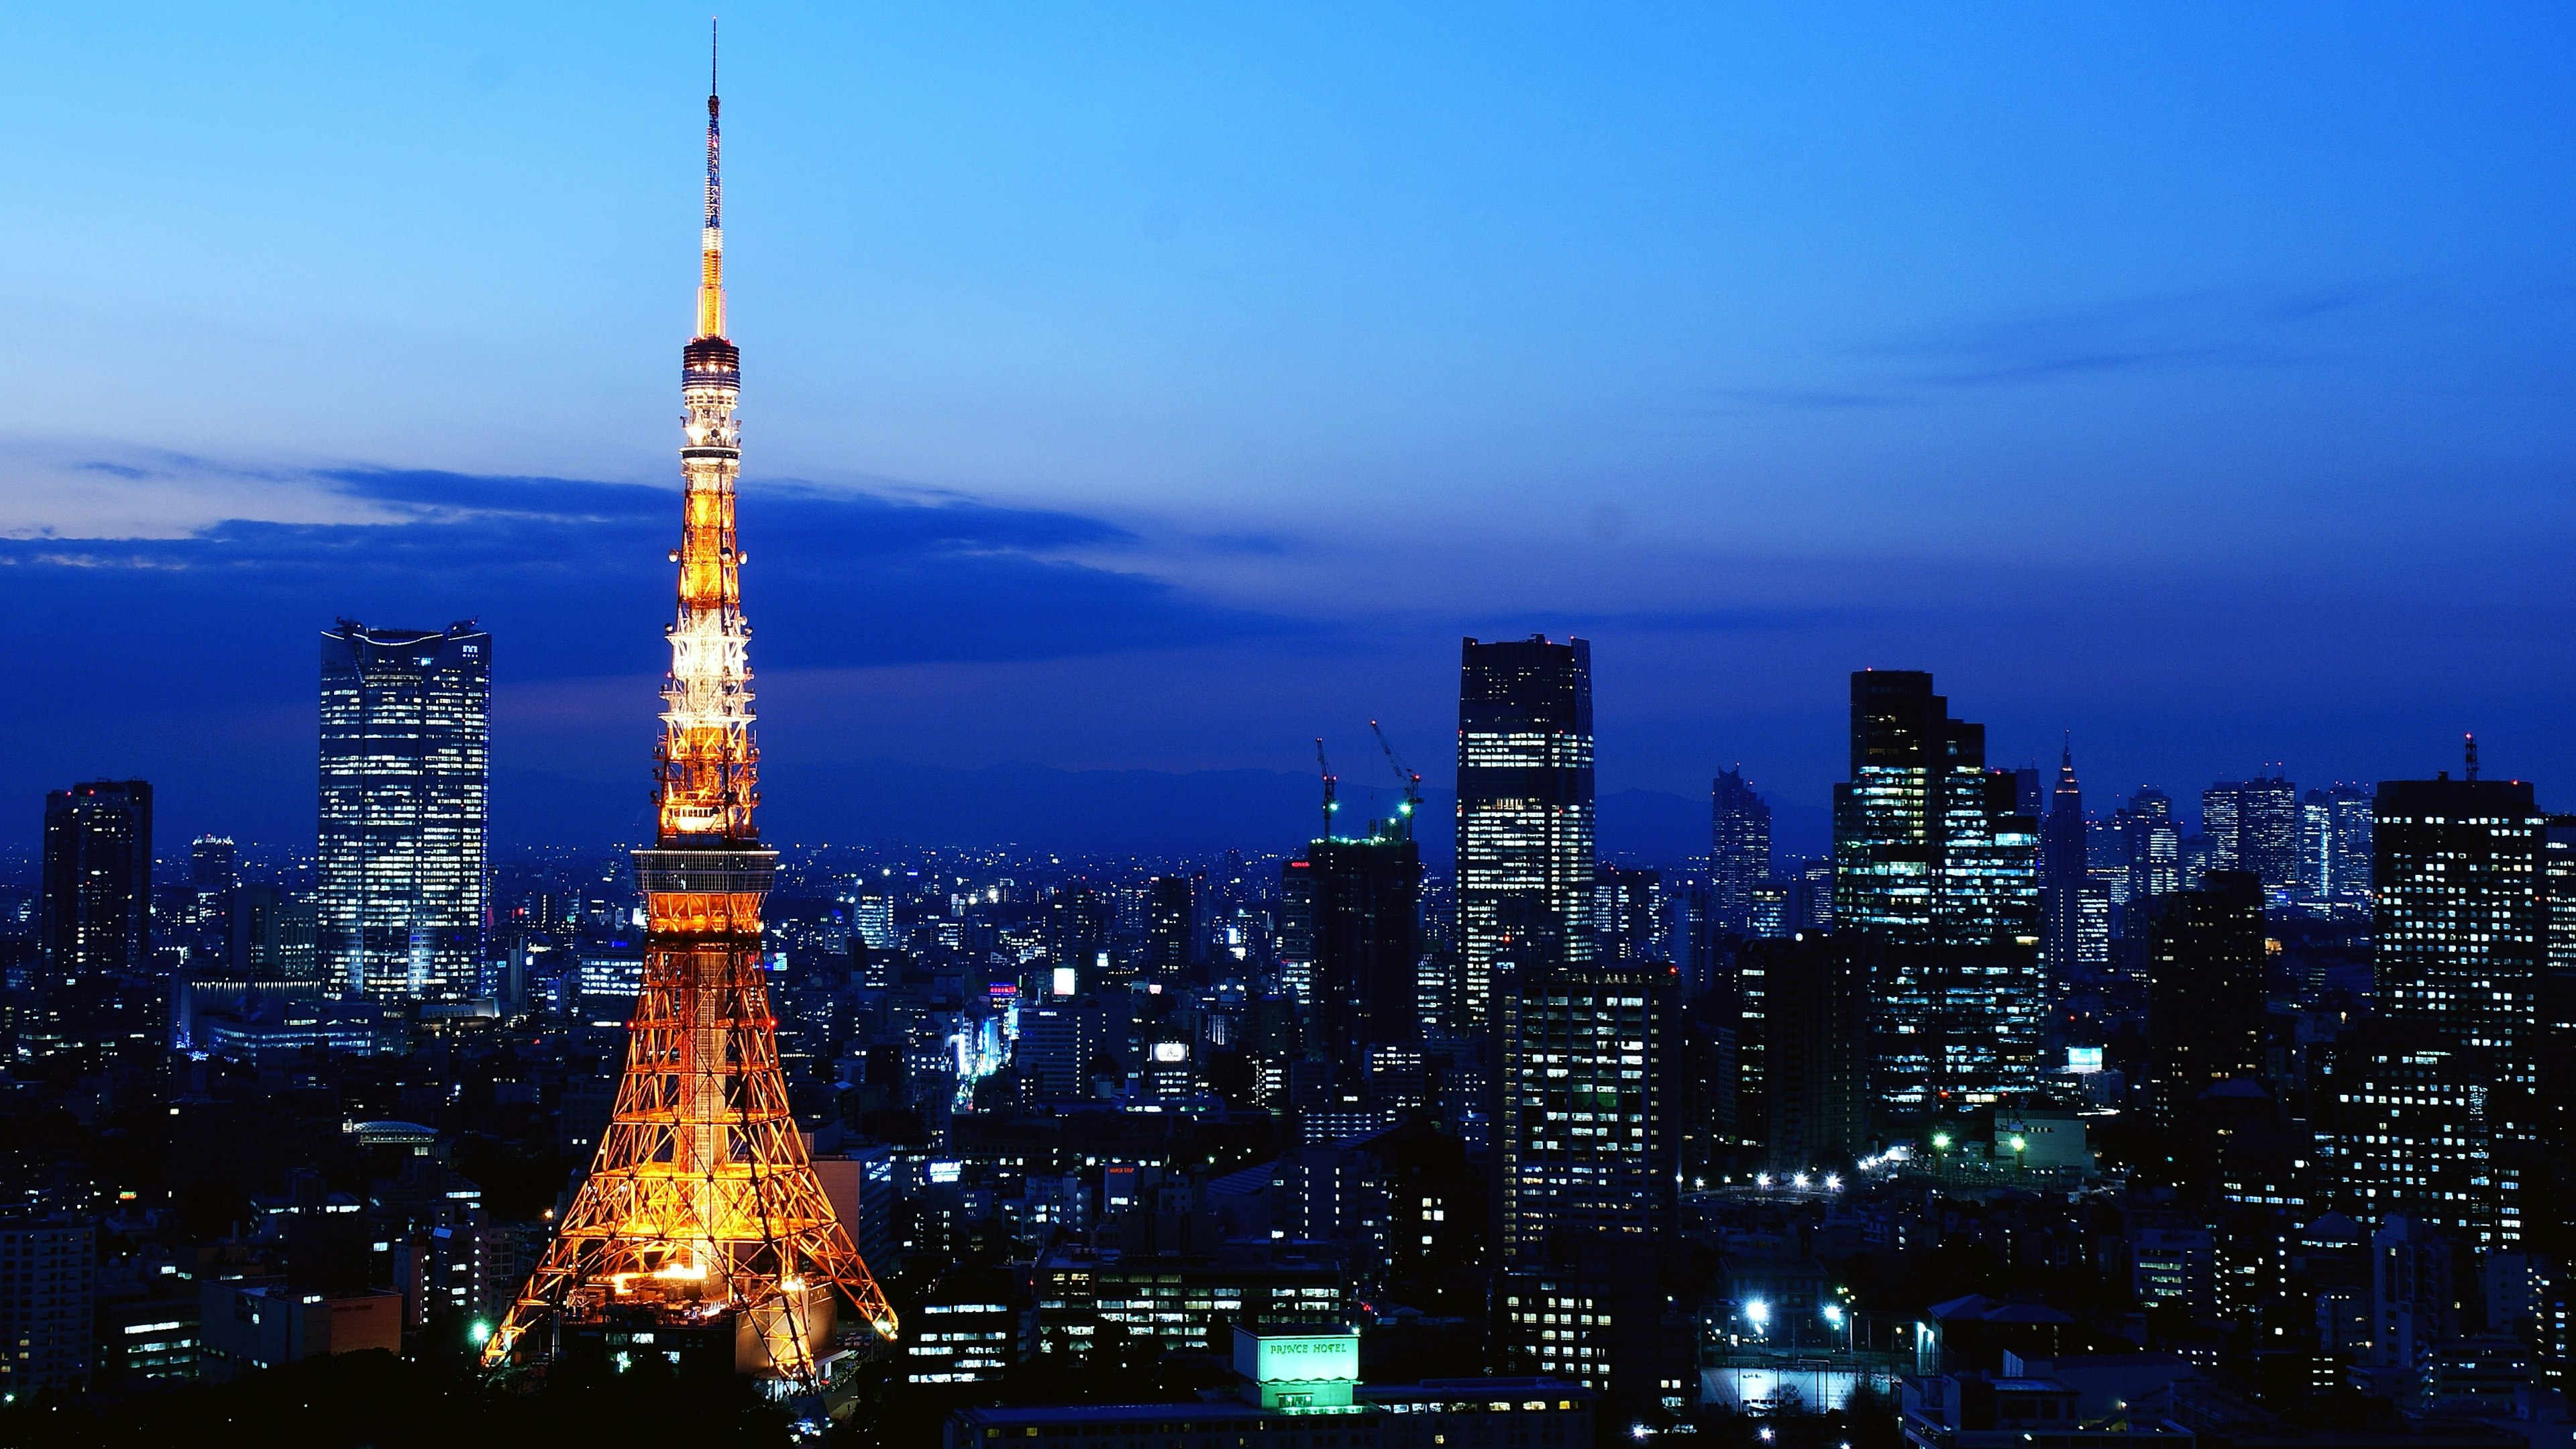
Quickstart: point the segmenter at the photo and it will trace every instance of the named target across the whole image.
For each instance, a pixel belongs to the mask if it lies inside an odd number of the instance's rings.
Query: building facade
[[[38,931],[40,956],[49,979],[58,983],[105,974],[142,975],[150,973],[153,787],[144,780],[86,782],[46,795]]]
[[[431,1000],[472,995],[480,966],[486,902],[490,634],[463,622],[441,631],[384,630],[344,619],[321,639],[321,729],[318,934],[323,969],[335,989],[379,999]]]
[[[1673,1186],[1669,1087],[1678,973],[1671,966],[1586,963],[1521,974],[1505,1003],[1499,1139],[1502,1206],[1499,1238],[1505,1260],[1524,1261],[1544,1255],[1553,1232],[1651,1236],[1669,1223]]]
[[[2038,821],[2020,811],[2020,785],[2013,772],[1987,769],[1984,727],[1952,718],[1927,672],[1862,670],[1851,679],[1850,779],[1834,788],[1834,922],[1885,947],[1880,1001],[1879,1096],[1902,1112],[1987,1103],[2034,1084],[2045,1002],[2042,988]]]
[[[1719,773],[1712,784],[1712,835],[1710,865],[1710,918],[1717,929],[1741,934],[1749,929],[1755,889],[1772,877],[1772,824],[1770,807],[1745,780],[1740,768]]]
[[[1463,641],[1458,760],[1457,894],[1462,957],[1459,989],[1461,1024],[1470,1033],[1496,1029],[1514,972],[1589,962],[1594,952],[1592,909],[1595,857],[1593,729],[1589,642],[1578,638],[1560,644],[1537,635],[1522,641]]]

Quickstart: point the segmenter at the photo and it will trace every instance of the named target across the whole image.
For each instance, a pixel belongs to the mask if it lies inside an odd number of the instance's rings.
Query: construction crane
[[[1323,786],[1322,807],[1322,839],[1332,839],[1334,817],[1340,807],[1336,798],[1337,778],[1331,771],[1322,737],[1315,739],[1316,753]]]
[[[1420,806],[1420,775],[1408,767],[1393,749],[1378,721],[1370,720],[1370,727],[1380,745],[1391,768],[1395,773],[1402,791],[1402,799],[1394,822],[1398,839],[1410,839],[1413,818]]]

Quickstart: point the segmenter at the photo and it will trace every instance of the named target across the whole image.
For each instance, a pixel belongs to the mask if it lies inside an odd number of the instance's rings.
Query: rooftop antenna
[[[2479,761],[2477,740],[2474,732],[2469,732],[2464,735],[2465,745],[2465,771],[2467,780],[2474,781],[2479,778]]]

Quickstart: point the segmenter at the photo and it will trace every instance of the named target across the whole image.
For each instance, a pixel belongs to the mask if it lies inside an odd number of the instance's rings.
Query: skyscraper
[[[1986,768],[1984,726],[1953,719],[1927,672],[1862,670],[1852,676],[1850,781],[1835,786],[1834,916],[1838,929],[1857,932],[1887,947],[1879,996],[1884,1030],[1879,1062],[1886,1100],[1906,1110],[1987,1101],[2034,1083],[2042,1014],[2037,822],[2018,811],[2019,784],[2013,772]]]
[[[231,931],[230,921],[238,879],[236,843],[227,836],[201,835],[191,843],[191,875],[193,891],[190,950],[197,959],[220,964],[228,954]]]
[[[1869,1023],[1874,966],[1871,944],[1863,936],[1807,936],[1787,942],[1767,942],[1763,1033],[1762,1134],[1771,1164],[1787,1172],[1845,1165],[1867,1145],[1870,1111]]]
[[[2072,764],[2071,739],[2062,747],[2061,763],[2048,803],[2042,830],[2041,855],[2042,902],[2045,919],[2043,954],[2054,994],[2062,994],[2078,979],[2085,964],[2082,958],[2084,892],[2089,884],[2086,826],[2080,784]]]
[[[2260,879],[2250,872],[2211,871],[2199,889],[2154,897],[2147,908],[2149,1030],[2153,1053],[2148,1096],[2157,1121],[2168,1128],[2182,1126],[2200,1095],[2228,1079],[2256,1077],[2261,1072],[2261,1031],[2265,1010],[2263,897]]]
[[[2349,905],[2367,902],[2371,887],[2371,793],[2366,786],[2339,783],[2327,789],[2307,791],[2300,804],[2300,847],[2302,860],[2299,877],[2306,899],[2319,903]]]
[[[2276,772],[2240,782],[2217,782],[2203,792],[2203,833],[2209,848],[2209,869],[2251,872],[2268,888],[2282,889],[2299,883],[2301,867],[2299,802],[2295,786]]]
[[[585,1338],[603,1355],[609,1337],[644,1328],[812,1393],[844,1302],[883,1340],[896,1337],[897,1321],[823,1188],[790,1107],[763,961],[763,908],[777,860],[755,827],[757,760],[736,525],[740,352],[725,334],[717,102],[711,79],[697,335],[684,346],[683,526],[658,757],[656,841],[631,853],[649,922],[622,1077],[593,1164],[540,1261],[483,1351],[493,1366]]]
[[[2511,1247],[2523,1238],[2520,1154],[2536,1136],[2541,967],[2543,822],[2530,783],[2445,778],[2381,783],[2374,808],[2375,901],[2373,947],[2380,1025],[2346,1055],[2355,1066],[2332,1088],[2342,1211],[2375,1219],[2395,1212],[2425,1217],[2492,1247]]]
[[[2175,819],[2170,796],[2155,787],[2141,787],[2115,815],[2113,825],[2127,873],[2127,894],[2123,903],[2134,902],[2182,888],[2179,827]]]
[[[87,782],[46,795],[38,943],[45,975],[57,983],[109,973],[140,976],[150,971],[153,789],[145,780]]]
[[[1182,978],[1197,961],[1197,882],[1189,875],[1154,876],[1149,882],[1146,950],[1148,974],[1159,980],[1172,981]]]
[[[373,629],[346,618],[321,636],[321,719],[318,913],[321,957],[336,988],[355,996],[416,1000],[470,996],[476,984],[484,926],[491,636],[467,620],[438,631]]]
[[[1356,1065],[1368,1047],[1418,1041],[1422,1035],[1417,968],[1421,954],[1420,903],[1422,868],[1407,816],[1397,818],[1364,839],[1316,839],[1309,844],[1306,877],[1311,895],[1312,1000],[1324,1043],[1333,1052]]]
[[[1711,923],[1721,930],[1742,933],[1749,929],[1754,889],[1772,877],[1771,809],[1744,779],[1740,768],[1718,773],[1712,785],[1712,842],[1710,864]]]
[[[1669,965],[1621,965],[1588,962],[1519,971],[1503,1004],[1506,1080],[1502,1083],[1500,1131],[1504,1256],[1520,1262],[1544,1255],[1552,1232],[1649,1236],[1668,1226],[1673,1185],[1668,1091],[1676,973]]]
[[[1672,953],[1665,943],[1664,898],[1660,872],[1651,868],[1632,868],[1604,865],[1596,868],[1593,909],[1597,958],[1609,961],[1670,960]]]
[[[1459,995],[1464,1028],[1473,1033],[1495,1029],[1511,971],[1591,961],[1594,950],[1591,914],[1595,863],[1592,710],[1588,641],[1576,639],[1560,644],[1537,635],[1525,641],[1463,641],[1458,762],[1457,886],[1463,961]]]

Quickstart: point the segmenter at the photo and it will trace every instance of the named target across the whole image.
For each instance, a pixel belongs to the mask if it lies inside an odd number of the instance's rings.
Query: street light
[[[1771,1309],[1765,1300],[1755,1299],[1746,1303],[1743,1311],[1747,1320],[1758,1333],[1766,1332]]]

